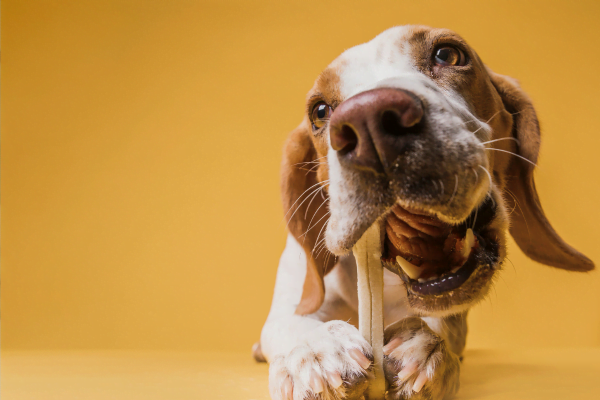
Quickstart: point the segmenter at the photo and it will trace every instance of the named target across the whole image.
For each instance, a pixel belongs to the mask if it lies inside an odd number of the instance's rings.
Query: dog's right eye
[[[434,56],[434,60],[436,65],[443,66],[464,66],[467,62],[467,58],[463,52],[459,49],[455,47],[451,46],[443,46],[435,50]]]
[[[324,102],[319,102],[314,105],[311,114],[311,120],[314,130],[318,129],[325,125],[325,124],[329,119],[332,111],[331,107]]]

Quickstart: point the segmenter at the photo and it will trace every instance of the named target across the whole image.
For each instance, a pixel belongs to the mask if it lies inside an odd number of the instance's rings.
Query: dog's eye
[[[315,104],[312,110],[311,115],[311,120],[314,129],[318,129],[322,127],[329,119],[332,111],[331,107],[324,102],[320,102]]]
[[[466,65],[467,59],[464,53],[460,49],[453,47],[449,46],[445,46],[437,49],[434,54],[434,60],[437,65],[444,66],[461,66]]]

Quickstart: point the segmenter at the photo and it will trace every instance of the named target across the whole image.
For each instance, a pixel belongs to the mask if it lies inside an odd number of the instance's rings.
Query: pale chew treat
[[[359,331],[372,346],[374,359],[373,368],[373,377],[370,382],[367,394],[368,400],[383,400],[385,396],[385,378],[383,370],[383,347],[384,343],[383,310],[383,268],[381,260],[382,252],[382,243],[379,223],[375,223],[367,230],[353,248],[353,252],[357,263],[357,270],[359,309]]]

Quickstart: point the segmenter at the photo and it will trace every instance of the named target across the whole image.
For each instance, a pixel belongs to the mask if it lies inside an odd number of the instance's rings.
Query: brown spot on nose
[[[371,170],[378,173],[382,173],[392,166],[393,162],[405,151],[408,144],[421,134],[422,128],[421,123],[423,116],[423,104],[417,96],[407,91],[389,88],[380,88],[361,93],[346,100],[339,105],[331,116],[330,125],[330,136],[331,146],[337,151],[341,161],[345,161],[358,168]]]

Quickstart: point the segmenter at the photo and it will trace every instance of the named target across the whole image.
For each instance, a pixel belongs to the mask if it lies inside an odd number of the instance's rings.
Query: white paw
[[[448,349],[444,340],[431,330],[421,318],[414,317],[405,319],[386,328],[384,352],[384,369],[389,386],[387,399],[442,399],[448,394],[454,394],[458,389],[458,381],[460,365],[458,357]]]
[[[308,334],[302,344],[298,345],[287,354],[277,356],[272,360],[269,370],[269,386],[272,400],[331,399],[350,399],[359,398],[367,387],[367,376],[372,358],[372,349],[354,326],[342,321],[329,321]]]

